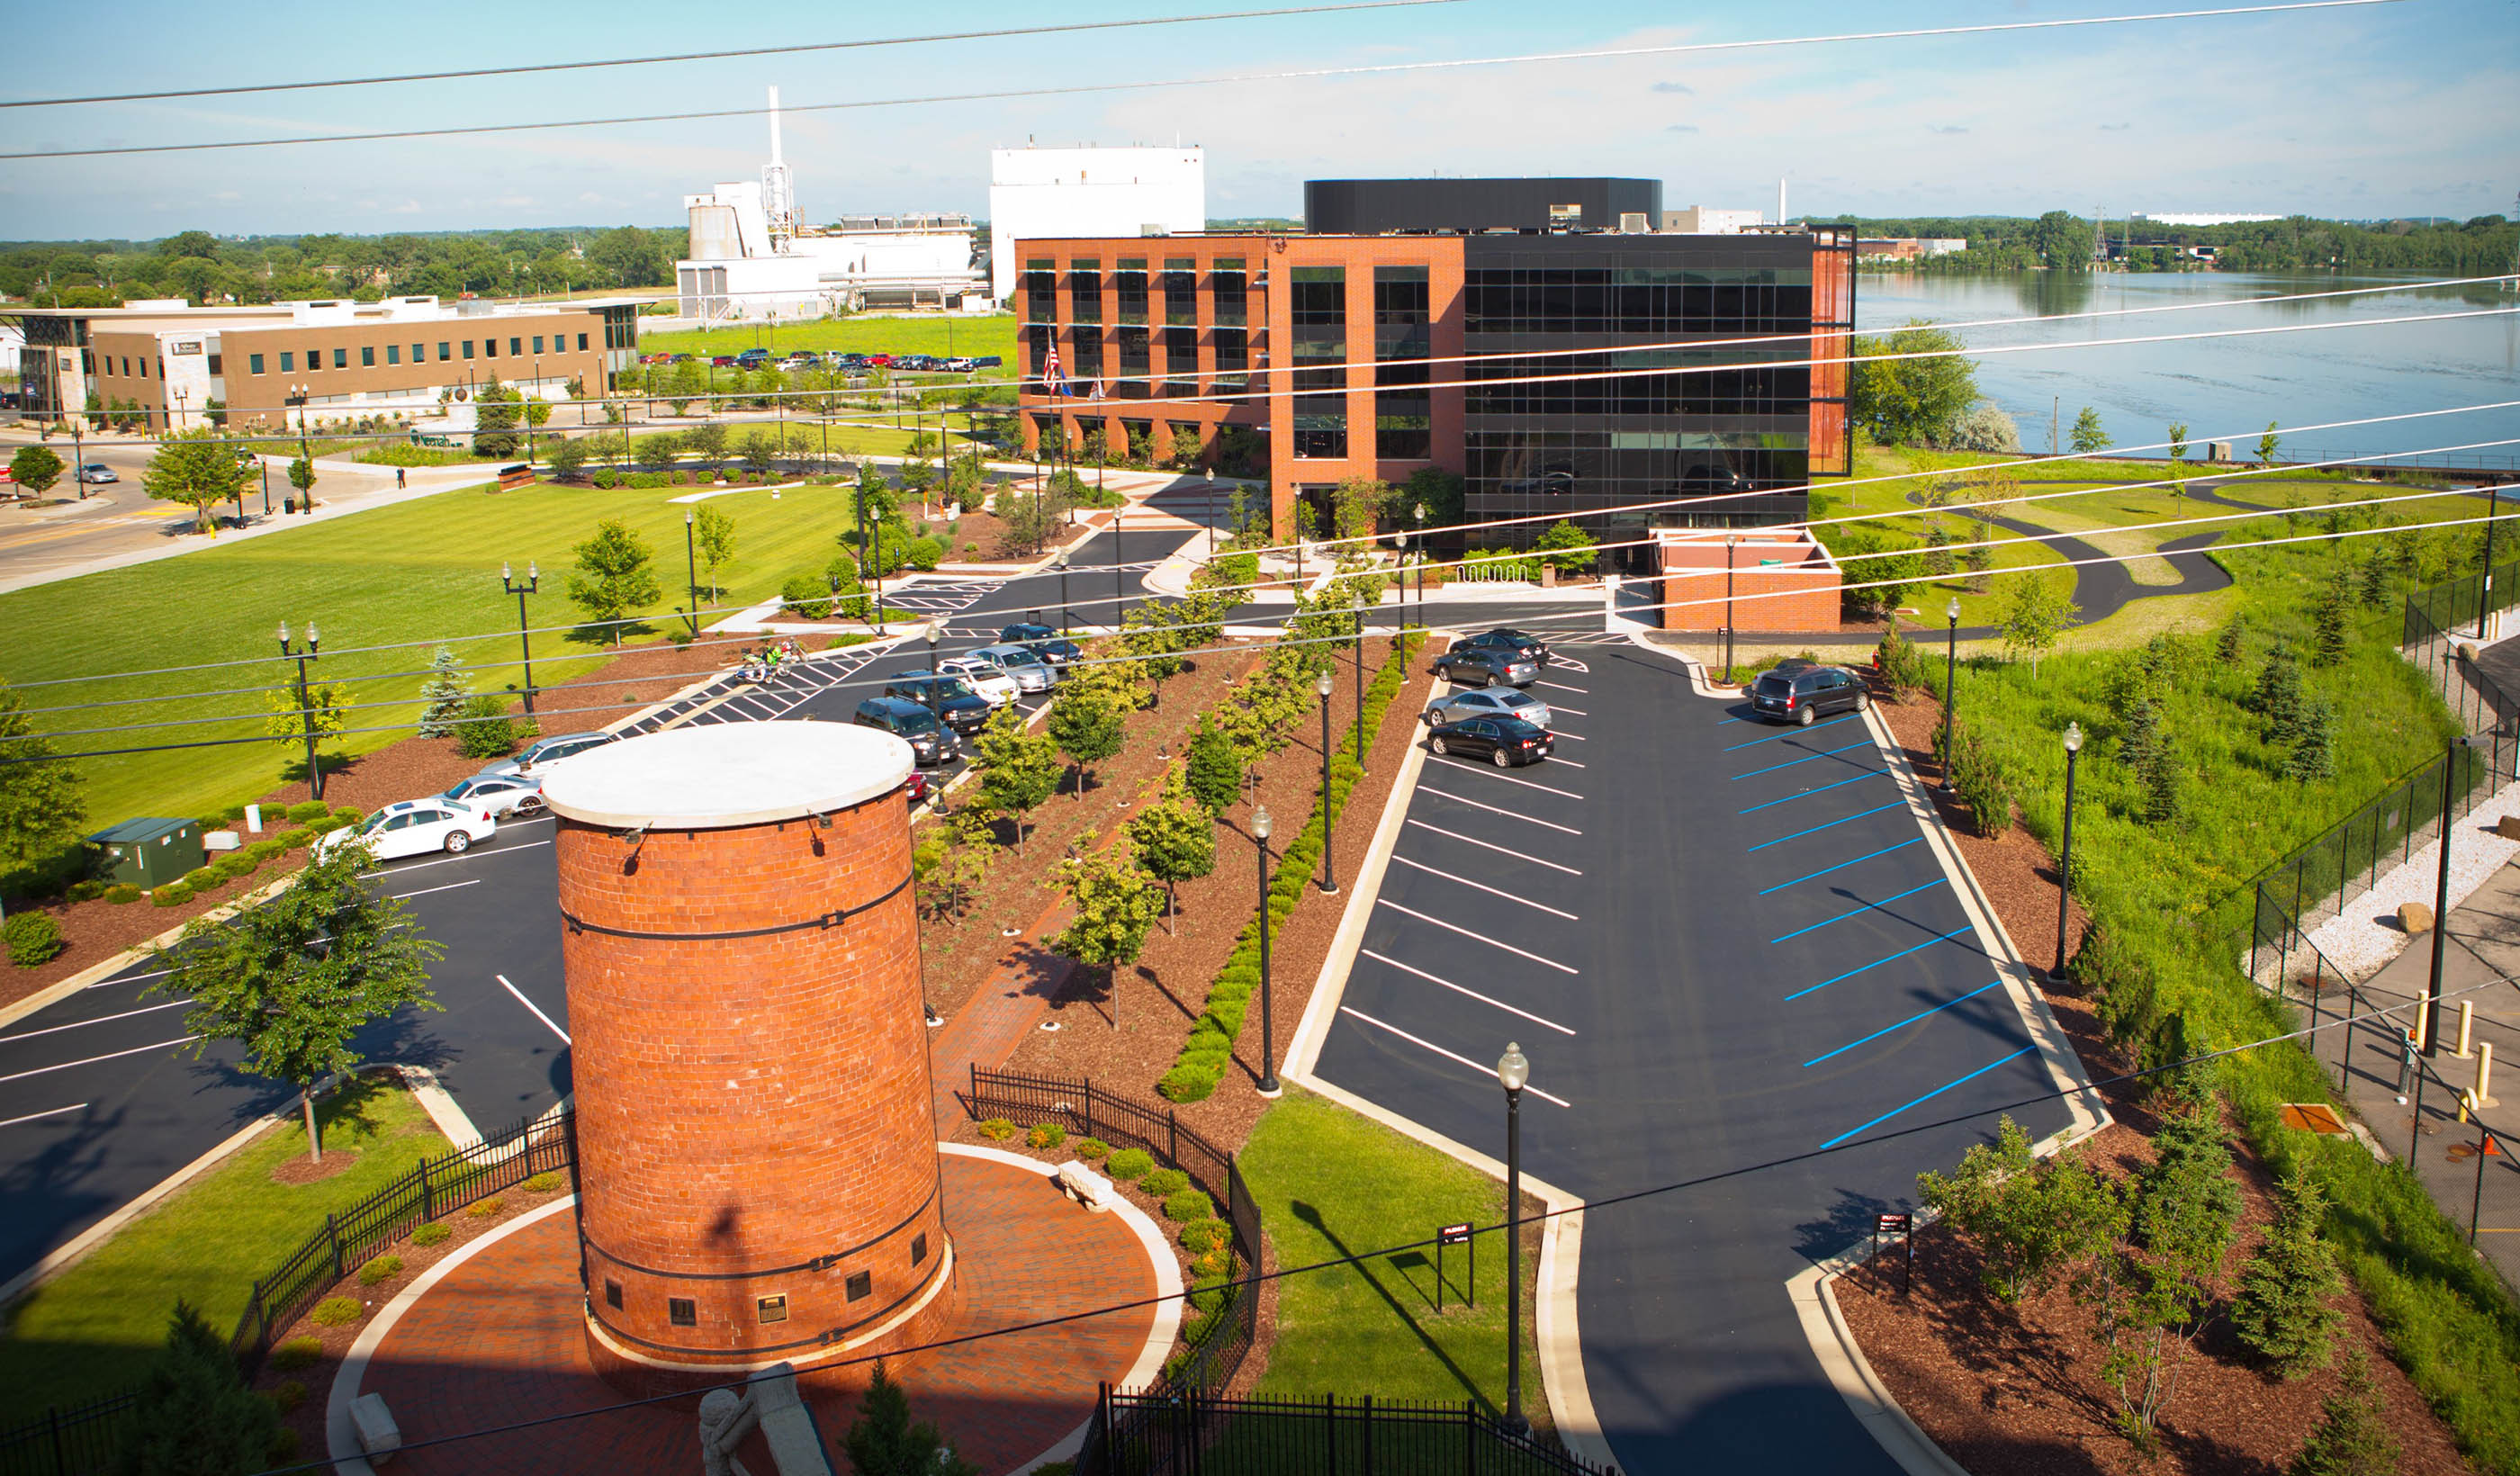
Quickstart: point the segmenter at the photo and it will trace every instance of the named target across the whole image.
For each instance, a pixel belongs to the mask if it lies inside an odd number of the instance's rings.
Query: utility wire
[[[1105,82],[787,106],[782,113],[828,112],[1371,75],[1571,61],[1672,55],[1789,46],[2052,29],[2348,8],[2403,3],[2407,0],[2296,0],[2292,3],[1778,38],[1587,50],[1226,74],[1202,77]],[[4,161],[183,153],[221,150],[419,139],[745,117],[766,114],[768,108],[743,108],[531,122],[466,125],[178,144],[141,145],[0,154]]]
[[[1459,0],[1360,0],[1348,3],[1067,23],[622,58],[315,80],[185,88],[147,92],[0,101],[0,110],[164,100],[436,81],[849,50],[979,39],[992,39],[1170,25],[1218,21],[1312,15],[1455,3]]]

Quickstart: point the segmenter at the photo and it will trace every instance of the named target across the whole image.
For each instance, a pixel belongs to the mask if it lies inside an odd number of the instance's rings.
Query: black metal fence
[[[1602,1470],[1552,1446],[1509,1430],[1472,1404],[1394,1401],[1251,1397],[1230,1398],[1193,1388],[1119,1392],[1105,1385],[1076,1467],[1079,1476],[1601,1476]]]
[[[138,1406],[138,1393],[129,1391],[71,1406],[51,1408],[42,1418],[0,1432],[0,1476],[78,1476],[106,1468],[116,1454]]]

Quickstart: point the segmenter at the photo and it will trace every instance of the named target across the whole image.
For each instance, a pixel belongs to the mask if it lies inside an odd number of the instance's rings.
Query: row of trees
[[[2460,275],[2508,269],[2520,229],[2498,213],[2456,223],[2438,221],[2343,222],[2297,215],[2274,221],[2193,228],[2143,222],[2133,233],[2147,241],[2167,241],[2173,248],[2211,246],[2224,269],[2260,271],[2306,268],[2425,270]],[[2073,272],[2089,270],[2094,234],[2093,219],[2052,209],[2035,218],[1979,216],[1865,219],[1856,223],[1864,236],[1965,238],[1970,246],[1959,257],[1941,257],[1914,264],[1928,270],[2014,271],[2035,268]],[[2112,239],[2123,232],[2124,222],[2113,222]]]
[[[296,298],[341,296],[373,301],[393,294],[541,293],[589,289],[670,285],[673,261],[685,248],[684,232],[624,226],[608,230],[572,229],[362,237],[338,234],[224,240],[195,229],[150,243],[119,241],[22,245],[0,253],[0,293],[26,297],[38,306],[110,307],[130,298],[178,297],[194,303],[263,303]]]

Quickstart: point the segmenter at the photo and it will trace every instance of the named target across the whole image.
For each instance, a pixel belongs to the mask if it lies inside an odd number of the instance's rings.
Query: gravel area
[[[2359,983],[2378,972],[2412,941],[2397,920],[2397,909],[2407,901],[2433,907],[2438,890],[2441,848],[2438,840],[2414,851],[2337,916],[2311,932],[2311,940],[2326,958]],[[2520,851],[2520,843],[2493,833],[2498,821],[2520,813],[2520,783],[2512,783],[2479,804],[2459,825],[2451,860],[2449,902],[2452,911]]]

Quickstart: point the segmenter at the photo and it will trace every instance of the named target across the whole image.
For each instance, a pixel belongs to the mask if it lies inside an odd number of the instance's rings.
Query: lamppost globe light
[[[529,559],[528,571],[529,581],[538,581],[539,576],[537,563]]]
[[[2068,753],[2078,753],[2083,744],[2083,735],[2077,722],[2070,722],[2062,737],[2063,746]]]
[[[1499,1059],[1496,1068],[1499,1081],[1505,1090],[1510,1093],[1518,1093],[1526,1086],[1529,1073],[1529,1061],[1521,1051],[1517,1043],[1509,1043],[1505,1052]]]
[[[512,582],[513,578],[511,563],[503,559],[501,571],[503,582]]]
[[[925,628],[924,634],[927,644],[933,647],[940,643],[945,631],[945,623],[940,617],[929,622]]]
[[[1271,837],[1274,827],[1273,817],[1264,805],[1254,811],[1252,818],[1252,827],[1254,835],[1264,842]]]
[[[279,642],[285,649],[290,642],[290,630],[285,620],[278,625],[277,637]]]
[[[1960,605],[1958,598],[1955,594],[1948,602],[1946,611],[1948,620],[1956,626],[1960,614]]]
[[[693,525],[696,520],[696,514],[695,510],[687,509],[686,514],[686,520],[687,526]]]
[[[306,638],[309,650],[313,649],[318,646],[320,639],[318,628],[311,619],[306,628]]]
[[[1333,683],[1329,671],[1326,669],[1318,673],[1315,685],[1317,694],[1326,699],[1330,695]]]

